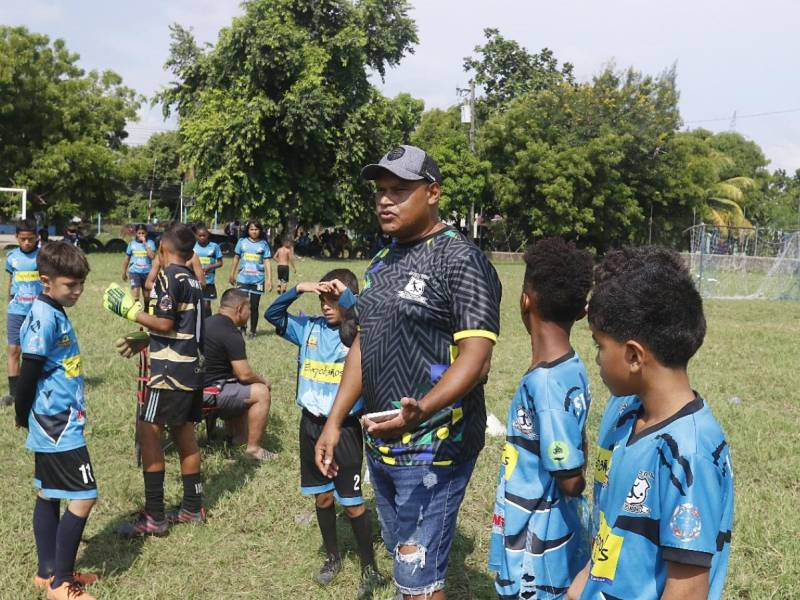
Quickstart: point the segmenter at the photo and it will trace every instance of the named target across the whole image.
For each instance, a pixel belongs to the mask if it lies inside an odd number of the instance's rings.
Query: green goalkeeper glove
[[[148,332],[135,332],[127,334],[124,338],[118,338],[115,342],[116,351],[124,358],[129,358],[139,353],[147,347],[150,339]]]
[[[103,304],[106,309],[114,313],[131,321],[136,321],[136,317],[143,309],[141,303],[134,300],[130,293],[122,289],[115,283],[111,283],[104,293],[103,298]]]

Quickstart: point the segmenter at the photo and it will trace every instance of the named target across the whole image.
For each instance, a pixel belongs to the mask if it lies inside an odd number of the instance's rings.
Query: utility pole
[[[476,119],[475,112],[475,84],[474,79],[470,81],[470,87],[467,89],[457,88],[458,94],[467,94],[466,104],[462,105],[461,123],[469,123],[469,145],[471,153],[475,154]],[[468,221],[469,221],[468,234],[469,239],[474,240],[476,234],[475,203],[473,198],[471,203]]]
[[[183,176],[181,176],[180,187],[180,219],[181,223],[185,222],[184,213],[183,187]]]
[[[149,195],[148,206],[148,223],[152,223],[152,203],[154,186],[154,182],[156,163],[156,157],[154,156],[153,166],[151,179],[151,183]]]

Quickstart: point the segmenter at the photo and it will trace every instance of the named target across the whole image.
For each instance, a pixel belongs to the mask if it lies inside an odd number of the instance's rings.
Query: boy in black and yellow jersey
[[[113,312],[150,329],[150,379],[145,401],[140,410],[139,427],[145,488],[145,509],[133,522],[123,524],[117,531],[125,536],[164,535],[170,523],[201,522],[206,519],[202,503],[202,481],[200,473],[200,455],[193,424],[201,420],[202,398],[202,326],[203,318],[202,285],[185,265],[192,255],[196,238],[189,227],[180,224],[168,230],[162,237],[159,252],[160,264],[165,265],[157,276],[151,296],[150,314],[143,312],[140,304],[132,299],[128,293],[113,284],[104,293],[104,306]],[[182,506],[166,515],[164,503],[164,457],[161,445],[161,432],[168,427],[179,451],[184,491]]]

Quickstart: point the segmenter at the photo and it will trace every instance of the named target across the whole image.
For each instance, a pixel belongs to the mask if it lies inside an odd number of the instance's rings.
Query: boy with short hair
[[[163,233],[159,249],[159,261],[163,267],[155,280],[149,314],[142,311],[142,306],[114,283],[104,293],[104,306],[112,312],[150,329],[150,376],[145,403],[140,407],[139,428],[145,489],[145,508],[137,519],[118,528],[118,533],[129,536],[164,535],[170,523],[205,522],[205,512],[202,505],[202,480],[200,472],[200,453],[195,437],[194,424],[202,419],[202,374],[203,313],[201,284],[186,265],[193,255],[195,236],[189,227],[180,223]],[[181,508],[166,513],[164,503],[164,456],[161,446],[161,432],[168,427],[179,451],[184,492]]]
[[[327,556],[316,580],[322,585],[329,583],[342,567],[337,538],[334,498],[342,504],[349,518],[358,547],[362,570],[362,582],[358,598],[369,598],[373,588],[384,582],[375,565],[369,517],[365,510],[362,487],[363,439],[359,417],[363,409],[363,401],[357,401],[343,425],[336,457],[339,467],[337,476],[332,480],[321,473],[314,463],[315,444],[324,426],[336,395],[347,354],[356,334],[354,318],[349,310],[355,302],[358,286],[355,275],[348,269],[337,269],[328,273],[318,282],[303,282],[277,298],[265,313],[265,317],[283,338],[299,347],[298,366],[297,404],[303,408],[300,429],[301,494],[315,496],[316,513]],[[316,293],[319,297],[323,317],[294,316],[288,312],[289,306],[303,293]]]
[[[687,373],[688,362],[701,346],[707,329],[701,298],[680,257],[672,250],[651,247],[610,253],[598,269],[596,286],[589,304],[589,323],[598,349],[597,360],[602,378],[612,394],[600,424],[594,488],[595,534],[591,559],[569,590],[569,598],[621,598],[680,600],[721,598],[727,568],[733,519],[733,489],[731,458],[725,436],[705,401],[692,389]]]
[[[6,260],[6,270],[9,275],[8,283],[7,336],[7,368],[9,388],[9,394],[0,398],[0,406],[8,406],[14,403],[17,382],[20,366],[20,328],[34,301],[42,291],[42,286],[37,268],[38,244],[39,238],[35,221],[30,218],[16,222],[16,238],[19,247],[8,253]]]
[[[82,294],[89,266],[81,250],[65,241],[48,243],[38,254],[38,268],[44,291],[32,303],[21,329],[22,366],[19,378],[15,405],[17,426],[29,429],[25,447],[35,453],[35,485],[39,489],[33,515],[33,527],[39,564],[33,585],[46,590],[49,600],[94,600],[82,587],[97,580],[97,576],[76,574],[74,568],[77,552],[86,521],[97,497],[97,487],[84,436],[86,409],[84,401],[84,383],[77,337],[64,308],[74,306]],[[61,498],[67,501],[67,507],[60,519],[59,512]]]
[[[194,253],[198,258],[205,277],[203,281],[203,298],[205,309],[206,316],[211,316],[211,302],[217,298],[217,292],[215,284],[215,271],[223,266],[222,253],[220,246],[216,242],[210,241],[210,234],[206,224],[200,223],[194,227],[195,236],[197,241],[194,247]]]
[[[285,293],[287,288],[289,277],[289,266],[291,266],[295,274],[297,273],[294,260],[293,243],[290,237],[285,237],[282,242],[282,245],[277,249],[274,257],[277,264],[277,276],[278,280],[277,291],[278,295]]]
[[[136,227],[134,239],[130,241],[126,250],[123,265],[122,281],[129,280],[134,300],[139,301],[141,293],[145,286],[145,282],[151,268],[156,252],[155,242],[147,238],[147,229],[142,223]],[[148,302],[146,293],[143,301]]]
[[[507,420],[507,440],[499,473],[488,568],[496,572],[495,589],[503,599],[561,598],[588,558],[589,546],[581,522],[587,504],[581,495],[585,485],[585,426],[591,399],[586,368],[570,344],[570,333],[574,323],[585,315],[586,299],[592,284],[592,257],[559,238],[547,238],[530,247],[525,256],[526,268],[520,304],[522,320],[531,338],[532,361],[510,405]]]

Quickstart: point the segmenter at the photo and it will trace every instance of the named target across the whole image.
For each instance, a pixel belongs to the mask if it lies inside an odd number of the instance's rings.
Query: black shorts
[[[322,474],[315,464],[315,446],[325,424],[326,418],[316,416],[304,409],[301,419],[299,436],[301,471],[301,494],[312,495],[333,491],[336,499],[344,506],[354,506],[363,504],[362,489],[363,439],[361,425],[356,417],[348,417],[342,426],[340,439],[335,451],[334,457],[339,469],[336,477],[332,480]]]
[[[210,301],[217,299],[217,290],[215,284],[206,284],[203,288],[203,300]]]
[[[35,452],[35,486],[39,489],[42,496],[52,499],[79,500],[84,500],[97,498],[97,487],[93,470],[87,448],[83,447],[63,452],[49,453]]]
[[[185,391],[158,389],[147,387],[144,403],[139,407],[139,419],[144,422],[160,424],[166,426],[178,426],[190,422],[200,422],[202,418],[203,395],[202,390]]]
[[[279,282],[283,283],[287,283],[289,280],[289,265],[277,265],[277,277]]]
[[[214,385],[220,390],[215,393],[204,393],[203,398],[205,408],[214,410],[214,415],[225,420],[239,417],[246,412],[248,408],[247,401],[250,397],[251,393],[251,384],[242,384],[236,380],[220,381]],[[211,385],[205,389],[211,389]]]

